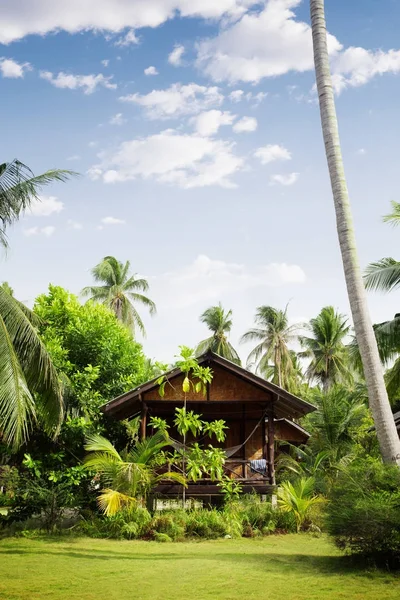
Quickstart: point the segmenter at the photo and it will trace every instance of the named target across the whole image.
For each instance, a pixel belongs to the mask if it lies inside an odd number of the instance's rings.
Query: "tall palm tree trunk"
[[[383,373],[375,337],[370,319],[365,292],[358,259],[353,222],[341,150],[328,54],[326,24],[324,10],[324,0],[310,0],[311,19],[316,77],[323,135],[336,213],[337,229],[349,299],[357,341],[359,346],[368,390],[369,402],[374,420],[383,460],[400,465],[400,442],[396,429],[384,382]]]

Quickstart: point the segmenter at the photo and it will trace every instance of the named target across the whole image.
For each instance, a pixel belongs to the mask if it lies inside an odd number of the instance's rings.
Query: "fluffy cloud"
[[[0,3],[0,43],[6,44],[20,39],[30,34],[44,35],[48,33],[63,30],[72,34],[88,30],[117,33],[129,28],[134,30],[145,27],[157,27],[177,14],[183,17],[198,17],[208,19],[218,19],[224,16],[229,17],[241,15],[249,6],[259,4],[259,0],[103,0],[69,0],[63,3],[46,0],[20,0],[16,2]]]
[[[272,263],[254,267],[212,259],[205,255],[199,255],[192,264],[172,272],[166,273],[157,279],[156,283],[162,287],[163,293],[163,309],[169,304],[177,308],[185,308],[191,305],[219,300],[224,294],[238,292],[242,294],[245,290],[261,286],[276,287],[288,284],[301,284],[305,282],[306,278],[304,271],[300,266],[294,264],[278,263]]]
[[[54,226],[47,226],[42,228],[36,227],[34,227],[23,230],[23,234],[28,237],[39,235],[44,235],[45,237],[49,237],[53,235],[56,229]]]
[[[298,6],[302,0],[269,0],[262,10],[245,14],[232,25],[222,29],[216,38],[203,41],[198,48],[198,65],[216,81],[226,80],[232,82],[240,81],[257,82],[264,77],[278,76],[293,70],[303,72],[313,68],[313,60],[311,30],[307,23],[296,20],[292,9]],[[331,53],[337,53],[341,48],[341,44],[333,36],[329,35],[328,42]]]
[[[157,67],[152,66],[148,66],[150,67],[144,69],[144,74],[147,76],[154,76],[159,74],[156,68]]]
[[[117,46],[128,46],[133,44],[135,45],[139,44],[139,39],[136,35],[135,31],[131,28],[125,35],[117,40],[115,44]]]
[[[115,125],[119,126],[123,125],[126,121],[123,117],[122,113],[118,113],[111,117],[109,122],[111,125]]]
[[[221,126],[226,125],[231,125],[233,122],[236,116],[227,111],[214,110],[212,110],[203,112],[193,119],[193,121],[196,131],[202,136],[210,136],[216,134]]]
[[[184,52],[185,54],[185,49],[183,45],[176,45],[172,51],[168,56],[168,62],[172,65],[176,67],[181,66],[182,64],[182,59]]]
[[[254,152],[254,156],[260,160],[261,164],[267,164],[274,161],[279,160],[291,160],[291,154],[285,147],[278,145],[268,145],[259,148]]]
[[[99,85],[109,89],[115,89],[117,85],[111,82],[112,76],[105,77],[103,74],[76,75],[60,72],[56,75],[48,71],[40,71],[40,77],[48,81],[57,88],[76,89],[82,89],[85,94],[91,94],[96,90]]]
[[[232,102],[236,103],[240,102],[243,98],[244,94],[244,91],[240,89],[238,89],[231,92],[228,97]]]
[[[279,184],[285,186],[290,186],[294,184],[295,184],[299,177],[299,173],[293,172],[295,173],[285,174],[276,174],[271,176],[270,181],[270,185]]]
[[[110,60],[109,59],[105,59],[101,61],[101,63],[104,67],[108,67],[110,62]]]
[[[179,83],[175,83],[166,89],[154,90],[148,94],[144,95],[137,93],[120,97],[121,101],[137,104],[145,109],[147,116],[151,119],[156,119],[175,118],[184,115],[195,114],[212,106],[220,106],[223,100],[223,96],[220,92],[218,86],[207,87],[192,83],[185,85]]]
[[[121,219],[110,216],[109,216],[101,219],[101,222],[105,225],[121,225],[126,223],[126,221]]]
[[[39,199],[34,201],[31,205],[29,212],[31,215],[39,217],[48,216],[52,214],[61,212],[64,208],[64,204],[55,197],[53,196],[41,196]]]
[[[257,119],[253,117],[243,116],[233,127],[233,131],[237,133],[248,132],[252,132],[256,130],[258,125],[257,120]]]
[[[88,172],[92,179],[102,178],[105,183],[109,183],[132,180],[138,177],[145,179],[154,179],[159,182],[173,184],[185,189],[204,186],[217,185],[228,188],[236,186],[230,177],[244,166],[244,160],[233,153],[234,144],[201,136],[197,134],[180,134],[173,130],[166,130],[160,133],[146,137],[124,142],[115,153],[103,153],[101,163],[93,166]]]
[[[335,91],[339,93],[348,87],[357,87],[368,83],[373,77],[387,73],[399,74],[400,70],[400,51],[392,50],[385,52],[380,50],[376,51],[371,51],[358,47],[350,47],[333,59],[332,64],[332,75]]]
[[[0,57],[0,71],[3,77],[8,78],[23,78],[26,71],[32,70],[31,64],[27,62],[23,63],[19,63],[11,59]]]

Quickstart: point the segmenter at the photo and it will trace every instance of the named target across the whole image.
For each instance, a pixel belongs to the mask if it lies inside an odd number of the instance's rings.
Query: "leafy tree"
[[[247,361],[249,366],[256,365],[256,371],[265,376],[274,383],[290,391],[297,387],[298,379],[293,354],[288,345],[295,339],[298,326],[289,324],[287,312],[287,305],[284,311],[268,306],[259,306],[256,311],[255,322],[258,327],[251,329],[242,336],[241,343],[258,341],[256,346],[250,353]]]
[[[135,275],[130,275],[130,262],[128,261],[124,264],[111,256],[107,256],[97,265],[92,270],[92,274],[96,282],[102,284],[84,288],[81,293],[85,296],[89,296],[92,301],[101,303],[113,310],[117,318],[128,327],[134,330],[137,326],[143,335],[145,335],[145,329],[141,318],[134,304],[139,303],[148,308],[151,315],[156,314],[156,307],[153,301],[146,296],[138,292],[147,292],[149,288],[148,282],[144,279],[137,279]]]
[[[349,334],[350,328],[346,316],[339,314],[333,307],[329,306],[323,308],[318,316],[310,320],[304,327],[311,335],[307,336],[299,336],[300,343],[304,350],[299,356],[310,359],[306,374],[310,380],[315,380],[321,384],[325,392],[334,384],[340,382],[352,382],[352,376],[350,371],[348,350],[345,344],[345,338]]]
[[[205,324],[212,333],[212,336],[200,342],[196,349],[196,355],[200,355],[210,350],[232,362],[241,365],[240,357],[229,341],[227,336],[230,332],[232,327],[232,310],[225,311],[220,303],[218,306],[213,306],[204,311],[200,317],[200,321]]]
[[[321,118],[321,123],[336,215],[337,230],[350,306],[356,335],[360,350],[369,397],[369,403],[374,420],[384,462],[393,462],[400,466],[400,441],[396,430],[386,389],[377,345],[369,313],[365,289],[362,281],[350,203],[341,149],[330,67],[327,38],[327,31],[324,6],[324,0],[310,0],[311,23],[317,88]]]
[[[169,443],[165,433],[159,431],[152,436],[136,443],[131,449],[118,453],[114,446],[105,438],[95,434],[88,437],[85,448],[89,453],[85,461],[85,465],[90,471],[94,471],[100,474],[102,481],[105,486],[98,498],[99,508],[108,516],[112,516],[124,509],[134,506],[138,503],[143,504],[151,490],[161,481],[167,479],[186,485],[186,479],[178,472],[157,473],[157,456]]]

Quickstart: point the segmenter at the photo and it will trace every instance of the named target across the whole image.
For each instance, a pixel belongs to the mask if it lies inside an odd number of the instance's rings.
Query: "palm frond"
[[[135,498],[131,496],[112,489],[104,489],[97,499],[98,504],[101,511],[108,517],[113,516],[125,508],[135,506],[137,502]]]
[[[387,292],[394,290],[400,285],[400,263],[393,258],[387,257],[373,263],[369,264],[365,270],[364,277],[364,281],[366,289],[371,290],[377,290]]]

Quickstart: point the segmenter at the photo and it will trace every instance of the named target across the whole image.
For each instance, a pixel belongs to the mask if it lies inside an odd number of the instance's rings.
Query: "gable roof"
[[[289,416],[297,418],[315,410],[315,406],[303,400],[272,383],[218,355],[209,351],[197,358],[199,365],[210,366],[217,365],[224,369],[233,375],[243,380],[257,388],[274,395],[275,398],[274,405],[278,413],[284,416]],[[122,408],[128,404],[133,404],[137,401],[141,402],[141,394],[154,390],[158,390],[159,386],[158,381],[160,376],[138,386],[132,390],[108,402],[102,407],[104,412],[110,415],[117,414]],[[164,374],[167,379],[171,379],[181,374],[180,368],[174,368]]]

